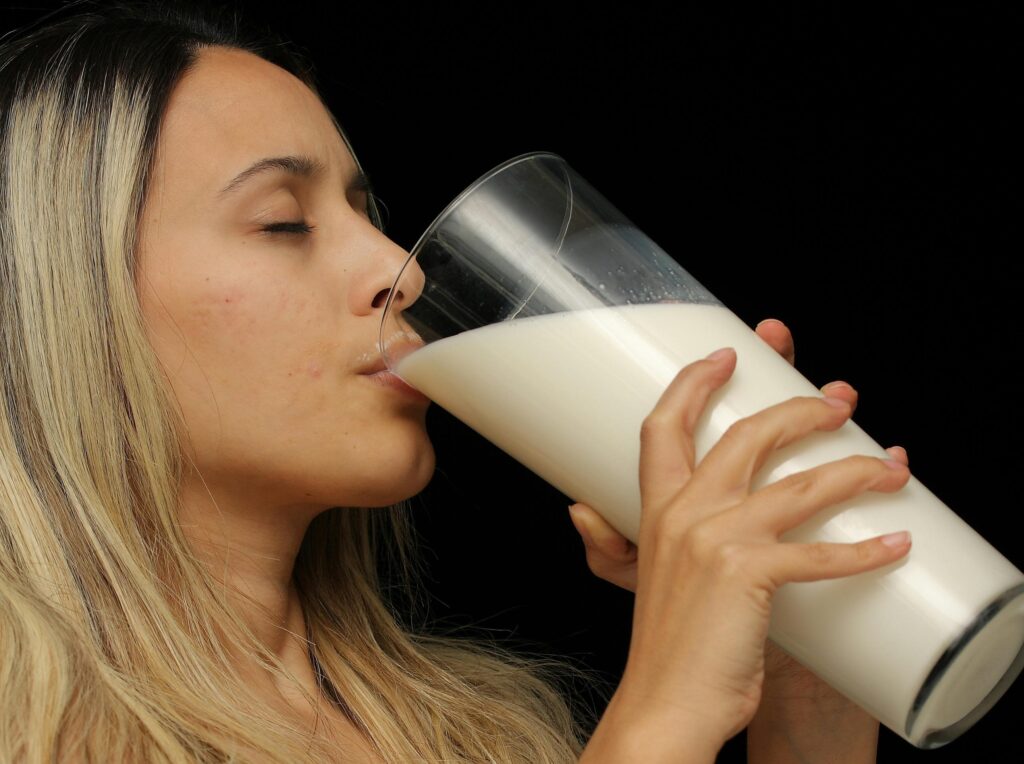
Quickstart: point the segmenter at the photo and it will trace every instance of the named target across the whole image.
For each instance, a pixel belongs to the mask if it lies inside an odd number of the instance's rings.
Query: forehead
[[[161,127],[157,151],[157,162],[166,183],[208,186],[213,193],[236,173],[258,159],[270,156],[309,155],[340,169],[344,178],[356,173],[356,165],[330,115],[315,94],[291,73],[251,53],[228,48],[207,48],[200,51],[195,66],[183,76],[170,96]]]

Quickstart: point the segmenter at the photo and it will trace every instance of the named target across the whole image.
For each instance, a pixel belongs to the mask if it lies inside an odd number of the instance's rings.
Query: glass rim
[[[416,257],[426,241],[437,228],[451,213],[459,204],[482,184],[501,172],[518,163],[529,160],[542,157],[550,157],[563,164],[568,165],[565,159],[559,155],[549,151],[533,151],[518,155],[503,162],[481,175],[474,181],[467,186],[451,201],[442,210],[425,229],[411,249],[409,255],[397,274],[394,284],[397,285],[410,261]],[[383,328],[385,324],[395,296],[395,289],[390,289],[382,314],[379,343],[383,342]]]
[[[913,740],[912,735],[920,713],[948,668],[964,650],[971,641],[992,619],[1024,594],[1024,584],[1017,584],[1004,592],[981,611],[939,658],[929,673],[912,704],[904,726],[906,738]],[[916,747],[926,750],[937,748],[951,742],[968,730],[991,710],[1007,691],[1024,669],[1024,645],[1021,645],[1016,655],[1001,677],[978,704],[959,720],[941,729],[932,730],[913,743]]]

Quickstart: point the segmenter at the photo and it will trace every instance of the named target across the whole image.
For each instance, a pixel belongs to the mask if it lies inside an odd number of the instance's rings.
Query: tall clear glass
[[[679,369],[720,347],[732,346],[738,355],[734,375],[710,399],[694,433],[698,462],[734,421],[795,396],[821,395],[820,391],[554,153],[533,153],[511,159],[480,178],[448,205],[419,240],[391,290],[381,326],[380,345],[389,369],[564,493],[592,506],[626,537],[637,540],[641,508],[638,475],[641,424]],[[911,530],[915,544],[906,557],[884,568],[845,578],[783,585],[775,596],[769,636],[775,643],[914,746],[933,749],[961,735],[995,704],[1024,667],[1024,575],[912,475],[905,487],[892,494],[867,492],[828,509],[783,536],[786,541],[852,542],[903,529]],[[755,477],[753,491],[795,473],[857,453],[886,458],[887,452],[851,419],[836,431],[814,433],[774,453]]]

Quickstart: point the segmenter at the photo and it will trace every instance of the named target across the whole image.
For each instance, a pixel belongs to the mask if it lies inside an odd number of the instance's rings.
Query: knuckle
[[[682,556],[694,561],[708,560],[716,542],[714,529],[705,521],[693,522],[680,507],[673,507],[658,517],[654,528],[657,550],[661,550],[668,556],[673,558]]]
[[[656,537],[664,544],[674,549],[685,543],[693,544],[692,535],[693,529],[689,527],[679,510],[669,509],[657,518],[656,529]]]
[[[715,526],[707,520],[703,520],[691,525],[686,534],[686,543],[688,548],[699,556],[707,558],[718,543],[718,535]]]
[[[821,476],[812,470],[796,473],[782,480],[782,486],[786,491],[789,496],[798,499],[805,499],[817,494],[821,481]]]
[[[861,455],[848,456],[848,460],[855,469],[858,475],[867,483],[873,482],[880,478],[884,478],[889,470],[883,464],[881,459],[873,456]]]
[[[841,474],[849,480],[859,480],[865,483],[877,475],[877,467],[880,461],[874,457],[858,454],[853,454],[836,460],[829,465],[830,470]]]
[[[646,440],[668,427],[671,418],[668,412],[662,407],[658,407],[651,411],[644,419],[641,424],[640,435],[642,441]]]
[[[728,579],[734,579],[739,577],[743,574],[745,567],[745,560],[744,549],[742,545],[734,542],[725,542],[714,547],[710,562],[712,567],[720,577],[724,577]]]
[[[811,562],[818,566],[828,566],[835,560],[836,554],[833,546],[824,542],[814,542],[806,546],[806,553]]]
[[[811,410],[815,422],[826,421],[831,421],[836,412],[836,408],[825,402],[824,396],[801,396],[800,398],[804,406]],[[846,403],[846,408],[847,412],[851,409],[850,404]]]
[[[749,439],[757,423],[753,416],[748,416],[735,421],[726,429],[721,437],[723,441],[738,441],[742,442]]]
[[[859,454],[850,457],[859,467],[862,470],[867,473],[874,473],[878,468],[883,466],[877,457]]]
[[[852,545],[852,546],[856,560],[860,563],[868,563],[876,558],[875,548],[872,544],[859,543]]]

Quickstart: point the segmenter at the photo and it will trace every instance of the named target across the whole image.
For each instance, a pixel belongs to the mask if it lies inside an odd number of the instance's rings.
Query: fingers
[[[780,320],[768,318],[761,321],[755,328],[755,333],[788,361],[792,366],[795,362],[795,347],[791,332]]]
[[[584,540],[585,545],[593,547],[607,557],[617,562],[626,563],[631,562],[637,558],[637,548],[631,541],[617,531],[601,515],[588,505],[577,503],[569,507],[572,521]]]
[[[778,319],[768,318],[758,323],[754,330],[756,334],[791,364],[795,365],[795,346],[792,334],[788,327]],[[857,391],[847,383],[842,381],[834,381],[821,388],[823,394],[841,398],[851,404],[851,408],[855,411],[857,404]]]
[[[727,348],[724,357],[716,359],[706,358],[690,364],[683,368],[663,392],[654,408],[642,424],[640,435],[641,443],[639,469],[640,491],[645,513],[650,508],[662,507],[687,483],[694,469],[695,455],[693,441],[694,428],[711,394],[725,383],[733,373],[737,359],[734,349]]]
[[[749,493],[751,480],[772,452],[793,442],[816,430],[830,431],[838,429],[848,419],[851,410],[848,404],[838,400],[813,396],[799,396],[783,401],[733,423],[711,448],[694,471],[687,487],[688,498],[694,499],[696,504],[709,507],[710,511],[717,512],[722,505],[733,506],[743,500]]]
[[[886,449],[890,456],[905,465],[909,465],[909,459],[905,448],[898,446],[894,446]]]
[[[839,398],[847,402],[851,407],[851,414],[856,411],[859,395],[858,391],[849,384],[843,381],[834,381],[825,385],[820,389],[825,396]],[[902,446],[893,446],[885,450],[894,458],[904,464],[908,464],[908,459],[906,451]]]
[[[729,511],[744,514],[737,521],[755,525],[776,537],[808,520],[822,509],[839,503],[868,490],[890,493],[899,490],[909,481],[910,473],[905,465],[865,455],[854,455],[789,475],[754,492],[741,506]]]
[[[826,396],[839,398],[847,402],[851,407],[851,413],[856,410],[859,394],[852,386],[845,382],[841,381],[834,381],[827,384],[821,388],[822,393]]]
[[[768,570],[772,585],[776,588],[787,582],[802,582],[845,577],[877,568],[900,559],[909,551],[911,544],[910,534],[905,531],[849,544],[820,542],[805,544],[776,544],[747,548],[751,554],[766,556],[763,567]]]
[[[784,323],[777,319],[767,318],[758,323],[754,330],[756,334],[782,356],[793,366],[795,363],[795,347],[792,333]],[[842,381],[834,381],[821,388],[823,394],[841,398],[851,404],[852,409],[856,411],[857,401],[857,391],[847,383]]]
[[[596,576],[624,589],[635,592],[637,588],[637,547],[626,538],[619,533],[588,505],[577,503],[569,507],[571,517],[584,542],[588,567]]]

